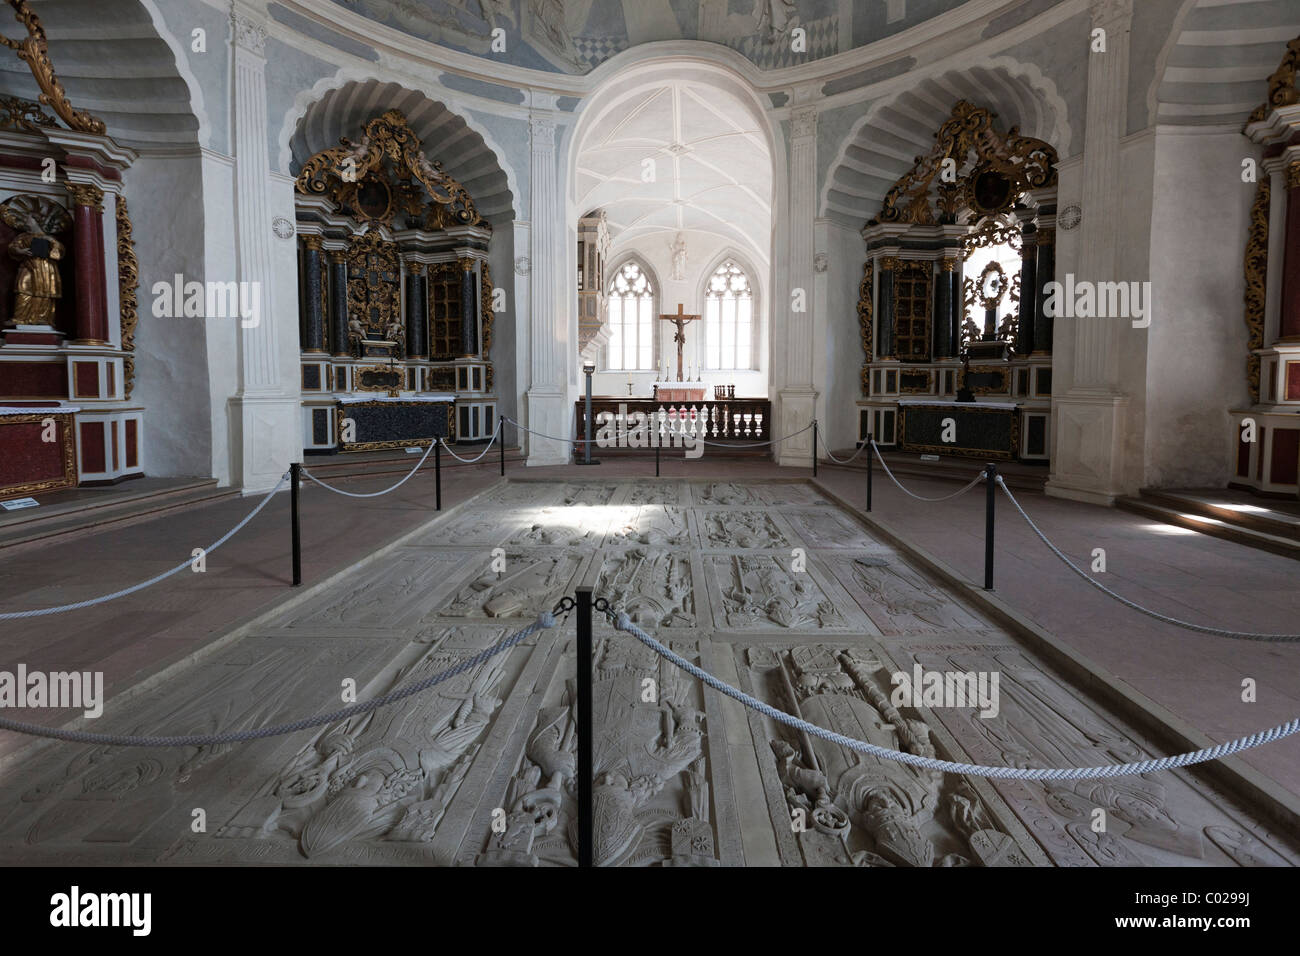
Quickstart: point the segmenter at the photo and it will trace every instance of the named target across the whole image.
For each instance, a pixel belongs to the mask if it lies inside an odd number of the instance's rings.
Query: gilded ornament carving
[[[1244,297],[1245,305],[1244,320],[1248,330],[1247,378],[1252,402],[1257,404],[1260,399],[1260,360],[1255,351],[1264,347],[1264,329],[1271,187],[1271,177],[1264,176],[1259,179],[1255,199],[1252,205],[1244,261],[1245,292]]]
[[[17,18],[29,35],[19,42],[0,34],[0,43],[16,51],[19,58],[27,63],[41,91],[39,103],[49,107],[73,130],[102,135],[106,132],[105,123],[87,112],[75,109],[69,101],[48,54],[47,38],[39,17],[30,8],[27,0],[8,0]]]
[[[103,190],[92,184],[67,183],[66,187],[72,198],[74,205],[81,206],[86,206],[96,211],[102,212],[104,194]]]
[[[1300,188],[1300,160],[1294,160],[1285,167],[1285,183],[1288,189],[1295,189]]]
[[[43,111],[39,103],[12,97],[0,98],[0,129],[9,129],[35,133],[44,128],[57,127],[57,121]]]
[[[869,396],[869,382],[870,364],[873,358],[873,322],[874,262],[869,259],[865,265],[863,277],[860,283],[857,307],[862,345],[865,356],[861,377],[863,396]]]
[[[323,246],[323,240],[321,236],[317,235],[303,235],[303,245],[305,249],[320,252]]]
[[[961,99],[936,134],[936,143],[928,155],[917,158],[914,166],[888,191],[880,214],[868,224],[896,222],[932,225],[954,216],[960,205],[976,205],[981,212],[992,213],[1008,210],[1022,192],[1056,184],[1056,149],[1042,140],[1021,135],[1017,126],[1004,136],[992,124],[996,114]],[[937,178],[949,158],[955,162],[962,179],[950,186],[939,182],[938,199],[932,204],[931,194]]]
[[[491,274],[488,263],[485,261],[481,263],[481,277],[480,290],[481,294],[480,307],[482,335],[482,354],[485,359],[489,357],[493,336],[493,325],[495,317],[493,306],[493,288]],[[493,364],[488,360],[486,371],[486,389],[491,393],[494,377]]]
[[[402,211],[428,229],[440,229],[455,225],[491,226],[480,216],[467,190],[421,151],[421,143],[401,111],[393,109],[368,122],[358,143],[342,137],[339,145],[322,150],[306,161],[298,175],[295,188],[301,193],[325,195],[359,222],[373,222],[391,225],[397,212]]]
[[[1020,226],[1012,220],[997,218],[991,218],[981,223],[976,230],[963,238],[961,259],[965,262],[977,249],[1008,245],[1017,252],[1022,251],[1024,237]]]
[[[134,385],[135,371],[133,354],[135,347],[134,338],[139,316],[137,294],[139,283],[139,273],[132,232],[133,228],[124,196],[118,194],[115,201],[120,312],[121,348],[125,354],[124,359],[124,398],[129,399]]]
[[[1277,70],[1268,78],[1268,105],[1272,108],[1290,106],[1300,102],[1300,90],[1297,90],[1297,73],[1300,68],[1300,36],[1288,43],[1287,50]]]
[[[361,357],[362,341],[368,338],[386,339],[397,342],[394,333],[402,329],[400,310],[400,267],[396,244],[385,240],[374,230],[352,238],[348,251],[347,299],[349,342],[355,357]],[[405,344],[403,334],[399,344]]]

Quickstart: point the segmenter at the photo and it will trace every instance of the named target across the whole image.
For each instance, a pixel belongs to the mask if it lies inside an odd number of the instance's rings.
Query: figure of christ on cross
[[[660,320],[673,322],[676,326],[677,330],[674,337],[674,341],[677,346],[677,382],[683,382],[683,346],[685,342],[685,323],[701,319],[701,315],[683,314],[684,305],[679,302],[677,314],[662,314],[658,316]]]

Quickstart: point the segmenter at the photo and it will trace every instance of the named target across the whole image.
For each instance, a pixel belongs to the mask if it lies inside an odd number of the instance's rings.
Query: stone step
[[[1300,504],[1293,502],[1279,502],[1257,497],[1243,502],[1223,500],[1227,495],[1217,496],[1209,492],[1187,492],[1176,490],[1142,488],[1139,495],[1144,499],[1185,512],[1218,519],[1230,525],[1300,542]]]
[[[238,489],[219,488],[213,479],[143,480],[147,485],[134,482],[102,489],[74,489],[49,495],[41,507],[13,513],[0,517],[0,551],[27,545],[43,544],[101,530],[110,525],[124,526],[153,518],[176,510],[204,505],[238,495]]]
[[[1185,528],[1284,556],[1300,559],[1300,542],[1293,537],[1287,537],[1258,530],[1240,523],[1231,522],[1215,515],[1191,510],[1180,504],[1166,503],[1144,495],[1140,496],[1126,496],[1116,499],[1115,504],[1118,508],[1157,519],[1165,523]]]

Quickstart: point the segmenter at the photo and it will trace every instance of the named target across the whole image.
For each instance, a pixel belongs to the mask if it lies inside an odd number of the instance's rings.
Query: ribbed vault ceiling
[[[911,168],[917,157],[930,152],[938,129],[948,119],[956,102],[963,99],[996,112],[998,128],[1004,133],[1019,125],[1021,134],[1041,138],[1055,147],[1063,156],[1068,154],[1070,130],[1063,103],[1049,90],[1043,90],[1009,66],[975,68],[927,78],[880,107],[861,128],[831,171],[821,214],[853,228],[860,228],[865,220],[879,212],[883,199],[893,184]]]
[[[309,107],[299,122],[290,144],[295,174],[309,157],[325,148],[338,145],[340,138],[358,139],[366,123],[390,109],[401,110],[421,141],[423,150],[430,159],[440,162],[446,172],[465,186],[483,216],[493,221],[513,217],[513,200],[505,174],[495,154],[480,134],[469,127],[463,118],[424,94],[391,82],[387,83],[372,79],[332,89]]]
[[[1181,32],[1169,56],[1158,90],[1157,123],[1193,125],[1241,124],[1266,98],[1266,78],[1275,71],[1285,52],[1286,44],[1300,34],[1300,0],[1199,0],[1183,21]]]
[[[653,235],[692,230],[719,235],[767,262],[771,229],[772,162],[765,138],[741,103],[717,88],[678,80],[635,92],[604,112],[585,135],[577,157],[577,196],[580,209],[606,209],[612,234],[625,243]]]
[[[31,0],[30,6],[41,20],[48,38],[50,58],[73,106],[91,113],[106,123],[108,134],[124,145],[139,147],[197,143],[198,122],[192,113],[189,88],[178,72],[173,52],[157,33],[148,14],[137,0]],[[28,67],[12,50],[0,47],[0,93],[35,101],[40,91]],[[21,41],[28,35],[6,3],[0,10],[0,32],[12,40]],[[208,43],[219,48],[225,38],[211,36]]]

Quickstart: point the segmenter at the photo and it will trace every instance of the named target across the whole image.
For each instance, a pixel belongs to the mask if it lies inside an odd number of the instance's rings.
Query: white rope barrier
[[[923,769],[996,779],[1051,780],[1101,779],[1145,774],[1215,760],[1292,735],[1300,731],[1300,718],[1248,736],[1194,752],[1121,764],[1078,768],[1038,768],[998,767],[950,761],[883,747],[842,735],[780,710],[724,682],[677,654],[632,623],[626,613],[610,611],[610,617],[616,628],[633,636],[662,657],[707,685],[761,714],[802,732],[859,753]]]
[[[194,560],[192,556],[175,567],[136,585],[98,597],[74,603],[54,607],[14,612],[0,613],[0,620],[24,619],[75,610],[100,604],[137,592],[153,585],[191,566]],[[287,471],[277,484],[248,515],[223,536],[204,550],[204,554],[209,554],[220,547],[241,530],[266,506],[274,495],[283,487],[289,476]]]
[[[934,497],[921,496],[910,491],[896,478],[884,459],[873,439],[869,439],[869,443],[889,478],[904,493],[917,500],[927,502],[939,502],[953,499],[969,491],[985,478],[984,472],[979,472],[971,482],[959,490],[949,495]]]
[[[303,474],[318,485],[334,493],[351,498],[371,498],[386,495],[398,489],[417,472],[427,459],[436,444],[432,442],[410,472],[392,486],[381,491],[370,493],[355,493],[336,488],[315,477],[305,466],[301,469]]]
[[[1300,634],[1277,634],[1258,632],[1243,632],[1211,627],[1180,620],[1146,608],[1106,587],[1076,565],[1058,548],[1054,545],[1029,517],[1003,480],[998,475],[997,483],[1036,536],[1071,570],[1089,584],[1129,608],[1154,619],[1181,628],[1207,634],[1235,639],[1263,642],[1288,643],[1300,641]]]
[[[503,426],[503,420],[498,418],[498,425],[489,442],[482,452],[476,457],[471,459],[462,458],[453,451],[450,446],[446,444],[445,440],[441,438],[438,439],[444,449],[455,459],[465,464],[474,464],[481,460],[491,449],[497,439],[501,434]]]

